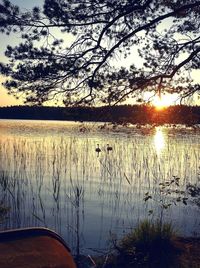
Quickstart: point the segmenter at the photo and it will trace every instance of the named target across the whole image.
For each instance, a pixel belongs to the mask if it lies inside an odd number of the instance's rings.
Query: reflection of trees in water
[[[99,248],[105,245],[105,241],[108,236],[109,231],[122,234],[129,228],[134,226],[137,221],[146,217],[148,209],[143,202],[144,192],[158,184],[160,180],[174,172],[182,162],[186,163],[186,167],[180,167],[182,173],[189,174],[197,162],[199,154],[195,147],[191,147],[190,159],[194,155],[193,161],[188,161],[189,151],[187,146],[183,148],[176,157],[176,161],[172,160],[177,151],[176,143],[166,141],[166,155],[156,155],[152,136],[142,137],[113,138],[109,143],[113,148],[112,153],[107,153],[106,147],[108,142],[105,136],[101,142],[102,154],[97,158],[95,151],[97,140],[84,137],[80,139],[74,136],[65,138],[41,138],[37,140],[19,139],[9,140],[5,143],[0,143],[0,156],[2,160],[0,164],[1,175],[0,186],[1,195],[6,205],[11,207],[8,220],[4,224],[4,228],[10,228],[34,226],[44,226],[54,229],[63,236],[77,255],[81,254],[81,249],[95,244]],[[186,184],[187,180],[181,183]]]
[[[200,186],[196,184],[189,184],[191,183],[187,184],[186,189],[188,194],[191,198],[193,203],[197,205],[198,208],[200,208]]]
[[[3,201],[0,201],[0,224],[4,224],[3,223],[6,219],[8,213],[10,209],[9,207],[6,207]]]

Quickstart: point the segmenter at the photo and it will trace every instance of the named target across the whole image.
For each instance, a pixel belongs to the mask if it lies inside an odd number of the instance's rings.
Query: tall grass
[[[156,222],[151,222],[147,220],[141,222],[127,235],[119,242],[114,244],[115,252],[109,260],[106,267],[117,267],[115,268],[124,267],[167,267],[176,267],[172,265],[174,265],[176,260],[177,251],[174,244],[174,240],[176,233],[173,228],[171,224]]]
[[[148,221],[150,220],[145,220],[138,224],[135,228],[131,233],[127,235],[121,240],[120,245],[121,248],[126,250],[134,247],[139,251],[143,252],[146,254],[157,254],[158,251],[161,250],[164,252],[166,250],[165,246],[166,247],[170,246],[172,239],[175,237],[176,233],[173,229],[172,224],[166,223],[162,223],[161,225],[160,221],[154,222]]]

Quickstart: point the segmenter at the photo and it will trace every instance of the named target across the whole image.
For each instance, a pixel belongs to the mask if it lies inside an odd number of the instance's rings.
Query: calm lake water
[[[123,127],[93,123],[87,123],[83,124],[74,122],[46,121],[0,120],[0,201],[10,207],[8,217],[1,225],[1,229],[6,229],[36,226],[43,226],[53,229],[62,235],[74,253],[81,253],[85,254],[107,250],[109,238],[114,234],[119,237],[128,232],[141,220],[147,218],[157,219],[160,214],[160,204],[155,201],[144,202],[145,193],[149,192],[156,200],[160,200],[158,188],[159,184],[175,176],[180,177],[180,185],[178,189],[184,190],[188,183],[199,183],[200,149],[200,130],[180,127],[146,127],[138,128],[133,126]],[[181,203],[172,206],[164,212],[165,221],[171,221],[181,235],[200,235],[200,219],[198,207],[189,201],[186,206]],[[95,151],[98,143],[101,149],[100,155]],[[112,151],[107,152],[107,144],[112,147]],[[176,194],[172,193],[170,199],[177,198]],[[148,216],[149,210],[153,210],[153,215]]]

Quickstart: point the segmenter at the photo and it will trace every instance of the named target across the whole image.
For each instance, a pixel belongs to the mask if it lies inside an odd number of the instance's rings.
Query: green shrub
[[[176,234],[171,224],[157,222],[153,223],[147,220],[145,220],[138,225],[134,230],[123,238],[120,242],[115,245],[115,249],[117,250],[117,254],[115,260],[113,257],[112,264],[107,267],[170,267],[174,267],[173,264],[176,251],[173,244],[173,240]]]
[[[4,202],[0,201],[0,223],[2,223],[5,219],[10,209],[11,208],[6,207],[3,203]]]

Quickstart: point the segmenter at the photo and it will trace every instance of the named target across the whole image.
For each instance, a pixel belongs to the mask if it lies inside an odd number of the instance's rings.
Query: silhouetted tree
[[[22,106],[0,107],[0,119],[31,119],[54,120],[63,120],[88,121],[111,122],[115,124],[119,124],[126,125],[126,123],[139,124],[186,124],[186,125],[194,128],[194,130],[198,130],[198,126],[194,126],[194,124],[200,124],[200,106],[189,106],[181,105],[171,106],[165,109],[161,112],[156,110],[155,107],[148,105],[116,105],[111,107],[109,106],[87,107],[89,106],[58,107],[38,106]]]
[[[22,43],[14,47],[8,46],[5,53],[9,60],[9,64],[0,64],[0,72],[9,77],[5,85],[9,92],[15,95],[21,93],[25,94],[27,102],[40,104],[48,100],[59,98],[67,105],[72,104],[89,104],[96,100],[102,103],[115,103],[124,100],[130,96],[137,97],[140,92],[151,91],[158,93],[165,91],[172,93],[177,91],[183,97],[189,96],[195,92],[199,92],[199,86],[190,76],[191,71],[200,67],[200,36],[199,32],[200,22],[200,1],[194,0],[89,0],[44,0],[43,10],[35,6],[31,11],[23,12],[16,6],[5,0],[0,1],[0,29],[2,33],[21,32]],[[122,68],[115,60],[121,58],[132,57],[132,64]]]

